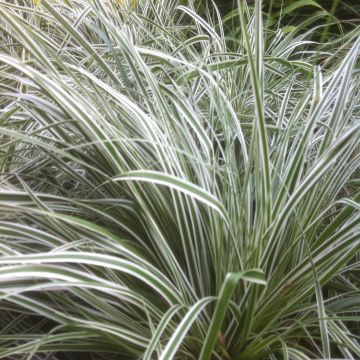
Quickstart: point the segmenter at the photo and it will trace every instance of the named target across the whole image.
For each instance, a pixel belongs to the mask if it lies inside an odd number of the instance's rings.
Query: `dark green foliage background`
[[[335,15],[340,19],[345,20],[352,19],[352,20],[356,19],[360,22],[360,1],[348,0],[342,0],[344,1],[339,1],[334,15]],[[281,9],[282,6],[287,6],[299,0],[264,0],[263,3],[265,8],[269,8],[271,5],[275,10]],[[235,0],[215,0],[215,2],[219,8],[224,13],[228,12],[235,8],[237,1]],[[316,2],[330,12],[335,0],[320,0]],[[313,12],[313,6],[306,6],[297,11],[296,14],[300,14],[305,15]],[[252,0],[247,3],[254,3],[254,0]]]

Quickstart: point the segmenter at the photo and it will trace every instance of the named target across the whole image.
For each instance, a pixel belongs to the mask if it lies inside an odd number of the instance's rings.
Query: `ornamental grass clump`
[[[1,46],[0,61],[0,238],[0,359],[233,359],[360,359],[359,194],[360,75],[359,71],[360,27],[355,27],[342,38],[329,36],[325,44],[315,42],[329,21],[323,12],[316,12],[306,22],[283,31],[281,24],[264,26],[260,0],[252,7],[239,0],[237,12],[222,20],[215,8],[199,17],[192,2],[178,4],[176,0],[140,1],[133,11],[111,1],[42,1],[35,6],[32,1],[0,1]],[[240,26],[228,30],[231,20]]]

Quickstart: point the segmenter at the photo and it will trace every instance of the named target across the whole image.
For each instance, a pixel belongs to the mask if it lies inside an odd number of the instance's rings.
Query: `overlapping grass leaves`
[[[333,64],[325,69],[313,65],[320,52],[312,52],[311,32],[286,34],[263,28],[260,1],[252,11],[240,0],[238,11],[242,33],[235,41],[226,37],[220,20],[209,13],[199,18],[191,2],[186,5],[164,0],[139,2],[136,11],[107,1],[57,3],[43,1],[34,8],[29,2],[0,2],[2,48],[0,56],[1,155],[0,230],[0,303],[2,324],[0,358],[39,358],[86,351],[96,358],[193,359],[300,359],[330,357],[353,359],[360,357],[359,332],[359,215],[358,173],[359,161],[359,73],[356,67],[360,44],[356,31],[348,35]]]

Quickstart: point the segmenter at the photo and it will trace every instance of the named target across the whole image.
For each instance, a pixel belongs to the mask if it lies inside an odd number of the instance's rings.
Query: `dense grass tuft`
[[[237,11],[222,20],[214,7],[200,18],[191,2],[140,0],[138,4],[96,0],[40,1],[35,7],[32,1],[0,1],[1,46],[0,61],[0,255],[0,359],[80,359],[79,353],[93,359],[247,359],[360,359],[360,281],[360,236],[359,149],[360,119],[359,26],[343,37],[319,44],[315,43],[328,21],[318,12],[305,23],[285,29],[263,21],[260,0],[253,9],[240,0]]]

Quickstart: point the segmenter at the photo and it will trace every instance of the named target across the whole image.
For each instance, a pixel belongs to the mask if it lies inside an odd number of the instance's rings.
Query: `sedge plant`
[[[359,132],[360,126],[359,28],[320,44],[314,40],[328,22],[323,13],[316,13],[305,22],[284,31],[280,25],[265,26],[260,0],[252,7],[239,0],[235,16],[239,27],[230,31],[214,7],[201,17],[195,10],[196,3],[171,0],[139,0],[135,7],[105,0],[31,1],[0,1],[1,48],[0,57],[0,359],[222,359],[231,360],[284,359],[360,359],[360,256]]]

